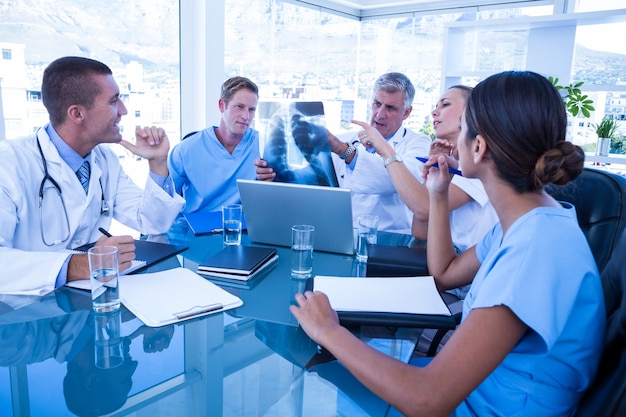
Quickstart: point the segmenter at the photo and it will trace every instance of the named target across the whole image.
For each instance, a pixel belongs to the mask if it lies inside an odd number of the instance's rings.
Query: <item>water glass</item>
[[[123,345],[121,335],[121,317],[119,309],[111,313],[94,313],[94,330],[95,332],[94,345],[95,367],[102,369],[110,369],[120,366],[124,361],[124,356]]]
[[[299,279],[305,279],[312,276],[313,264],[314,229],[314,226],[310,225],[294,225],[292,228],[291,264],[291,277]]]
[[[225,245],[241,245],[242,221],[242,204],[232,204],[230,205],[226,205],[222,207],[223,233],[223,241]]]
[[[379,218],[375,215],[365,215],[363,216],[359,216],[357,223],[358,232],[356,257],[359,262],[366,262],[368,257],[368,245],[377,243],[378,222]]]
[[[94,246],[88,250],[88,257],[90,273],[92,304],[94,311],[101,313],[114,311],[119,309],[120,305],[119,290],[118,250],[116,246]]]

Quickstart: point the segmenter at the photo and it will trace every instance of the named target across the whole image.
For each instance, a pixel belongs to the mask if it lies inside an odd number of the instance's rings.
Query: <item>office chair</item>
[[[188,133],[181,138],[181,142],[182,141],[197,133],[199,131],[192,131]]]
[[[601,275],[607,315],[607,332],[602,357],[596,378],[590,388],[585,394],[575,415],[579,417],[591,416],[595,417],[622,416],[626,415],[626,273],[626,232],[622,232]]]
[[[610,256],[616,242],[622,234],[626,223],[626,177],[606,171],[592,168],[585,168],[578,178],[564,186],[549,185],[545,190],[557,200],[569,202],[575,206],[579,224],[587,239],[599,269],[602,272]]]
[[[586,167],[576,179],[563,186],[548,185],[545,190],[557,200],[572,203],[576,208],[578,223],[586,237],[600,272],[602,272],[610,256],[617,241],[623,233],[626,225],[626,177],[608,171]],[[448,330],[440,329],[433,335],[425,356],[434,356],[441,346],[449,337]],[[445,300],[459,324],[461,316],[462,301]],[[430,338],[431,331],[426,331],[425,338]],[[425,349],[421,345],[419,349]]]
[[[572,202],[581,209],[578,213],[578,218],[596,257],[601,263],[601,276],[607,316],[607,328],[605,343],[599,368],[594,381],[581,400],[575,417],[609,417],[626,415],[626,231],[624,227],[624,186],[626,179],[617,175],[586,168],[581,178],[574,181],[574,186],[568,187],[571,196],[578,196],[580,200],[574,198]],[[434,355],[440,339],[432,342],[430,354]],[[607,232],[606,241],[602,243],[599,231]]]

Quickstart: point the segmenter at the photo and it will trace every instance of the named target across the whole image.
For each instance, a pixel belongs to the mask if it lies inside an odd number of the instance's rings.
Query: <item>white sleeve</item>
[[[361,193],[372,193],[376,194],[395,193],[396,189],[387,171],[382,158],[377,154],[370,153],[362,146],[358,146],[358,159],[354,169],[351,174],[351,189],[356,192]],[[408,130],[406,136],[396,143],[392,137],[389,141],[397,155],[401,157],[408,170],[415,176],[418,181],[422,182],[421,173],[423,163],[416,159],[417,156],[427,156],[430,148],[430,139],[427,135],[417,134]]]
[[[451,183],[456,186],[467,194],[482,207],[484,207],[488,203],[489,199],[487,194],[481,181],[477,179],[471,178],[466,178],[461,176],[455,175],[452,179]]]

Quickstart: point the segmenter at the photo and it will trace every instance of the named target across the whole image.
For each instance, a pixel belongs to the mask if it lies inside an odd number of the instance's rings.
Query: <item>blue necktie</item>
[[[76,172],[76,174],[86,194],[88,193],[89,184],[90,170],[90,165],[88,161],[84,161],[82,165],[80,167]]]

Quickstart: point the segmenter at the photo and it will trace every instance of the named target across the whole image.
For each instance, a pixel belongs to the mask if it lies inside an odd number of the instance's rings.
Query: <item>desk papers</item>
[[[91,291],[91,283],[89,278],[85,279],[82,279],[66,282],[65,286],[73,288],[87,291]],[[129,274],[148,265],[147,264],[146,261],[135,259],[131,261],[131,266],[124,270],[119,272],[120,276]]]
[[[437,290],[432,276],[405,277],[371,277],[363,278],[315,276],[313,290],[323,292],[328,296],[333,309],[340,311],[420,314],[421,315],[437,315],[450,316],[451,314]]]
[[[145,324],[152,327],[156,327],[227,310],[241,306],[244,301],[224,290],[190,270],[183,268],[175,268],[168,270],[152,273],[119,276],[120,298],[122,303],[137,317]]]

